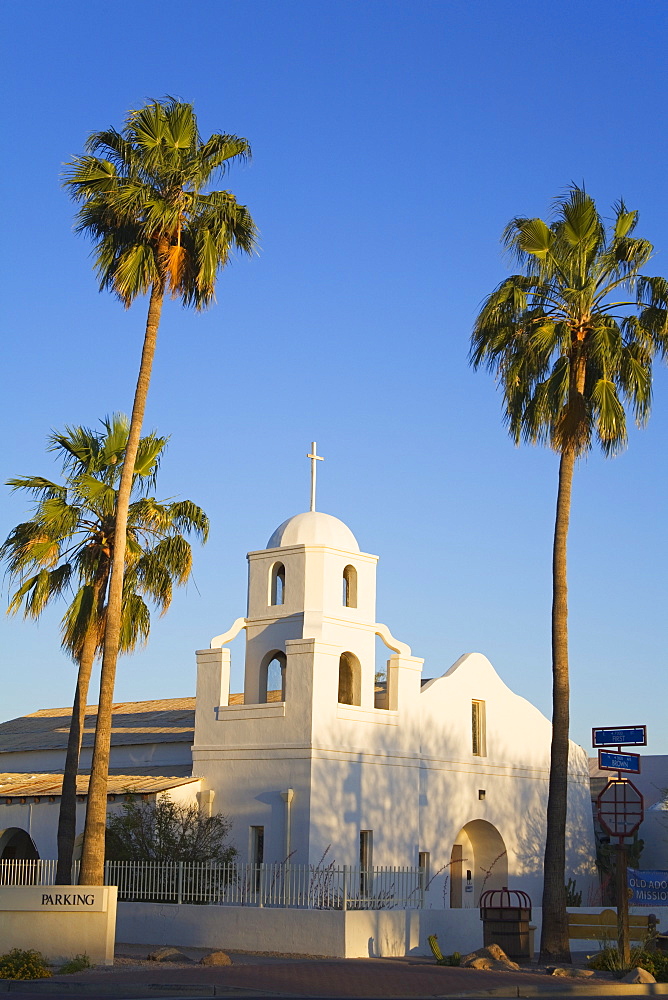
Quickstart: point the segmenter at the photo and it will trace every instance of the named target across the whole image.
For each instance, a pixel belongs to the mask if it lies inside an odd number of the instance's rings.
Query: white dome
[[[297,545],[324,545],[352,552],[359,552],[359,546],[351,530],[340,519],[322,512],[310,511],[293,516],[282,523],[272,534],[267,544],[267,549]]]

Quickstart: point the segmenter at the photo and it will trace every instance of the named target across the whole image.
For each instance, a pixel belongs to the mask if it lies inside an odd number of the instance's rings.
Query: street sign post
[[[641,758],[639,754],[629,753],[622,753],[599,749],[598,754],[598,766],[600,770],[609,770],[628,773],[639,774],[641,770],[640,763]]]
[[[623,745],[645,746],[647,742],[646,725],[641,726],[623,727],[601,727],[592,729],[592,744],[595,748],[605,746],[616,746],[621,747]]]
[[[610,780],[597,799],[598,815],[601,826],[612,836],[618,838],[616,869],[616,891],[619,953],[623,963],[628,966],[630,958],[627,881],[627,849],[623,839],[632,835],[639,827],[644,815],[642,795],[630,780],[618,779]]]

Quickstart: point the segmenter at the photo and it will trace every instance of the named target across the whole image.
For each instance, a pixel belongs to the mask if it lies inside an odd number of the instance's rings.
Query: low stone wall
[[[377,957],[430,954],[427,936],[437,932],[444,951],[470,951],[482,945],[482,927],[477,910],[386,910],[370,911],[312,910],[206,905],[205,906],[124,902],[118,905],[117,938],[119,942],[182,946],[322,955],[336,958]]]
[[[122,942],[210,948],[227,950],[272,951],[299,954],[310,954],[345,957],[345,938],[343,912],[333,910],[290,910],[254,907],[123,902],[118,907],[117,940]]]
[[[416,956],[431,954],[428,942],[429,935],[435,934],[444,955],[457,951],[464,955],[483,945],[483,928],[478,909],[399,909],[370,911],[312,910],[207,905],[131,903],[118,904],[117,938],[120,942],[255,951],[269,951],[340,958]],[[668,934],[668,907],[634,908],[630,912],[645,914],[653,911],[660,919],[659,930]],[[539,950],[542,910],[534,907],[531,921],[535,928],[535,949]],[[598,943],[591,941],[571,941],[572,951],[597,951]],[[583,908],[580,912],[600,912],[600,908]]]

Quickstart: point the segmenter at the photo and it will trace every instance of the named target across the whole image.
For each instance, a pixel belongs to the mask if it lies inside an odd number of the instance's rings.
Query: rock
[[[228,954],[221,950],[217,950],[206,955],[201,958],[199,964],[206,966],[226,966],[232,964],[232,960]]]
[[[472,953],[463,956],[461,960],[461,965],[468,968],[506,970],[517,970],[521,967],[516,963],[509,959],[501,947],[494,943],[489,946],[481,948]],[[486,964],[478,964],[482,962]]]
[[[192,961],[186,954],[173,947],[161,947],[147,956],[148,960],[159,962],[191,963]]]
[[[636,967],[619,981],[623,983],[634,984],[650,984],[658,982],[653,975],[640,967]]]
[[[581,969],[570,967],[565,968],[561,967],[553,967],[551,966],[546,969],[547,974],[558,977],[571,978],[588,978],[594,975],[594,971],[592,970]]]
[[[465,967],[480,970],[491,971],[511,971],[511,963],[499,961],[485,956],[480,957],[474,958],[465,963]]]

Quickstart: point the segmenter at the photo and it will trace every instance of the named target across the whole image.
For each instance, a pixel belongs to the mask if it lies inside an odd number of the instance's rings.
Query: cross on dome
[[[316,461],[320,460],[321,461],[325,459],[321,456],[317,456],[317,446],[315,440],[312,444],[312,453],[308,454],[305,456],[311,460],[311,490],[310,511],[314,512],[316,509]]]

